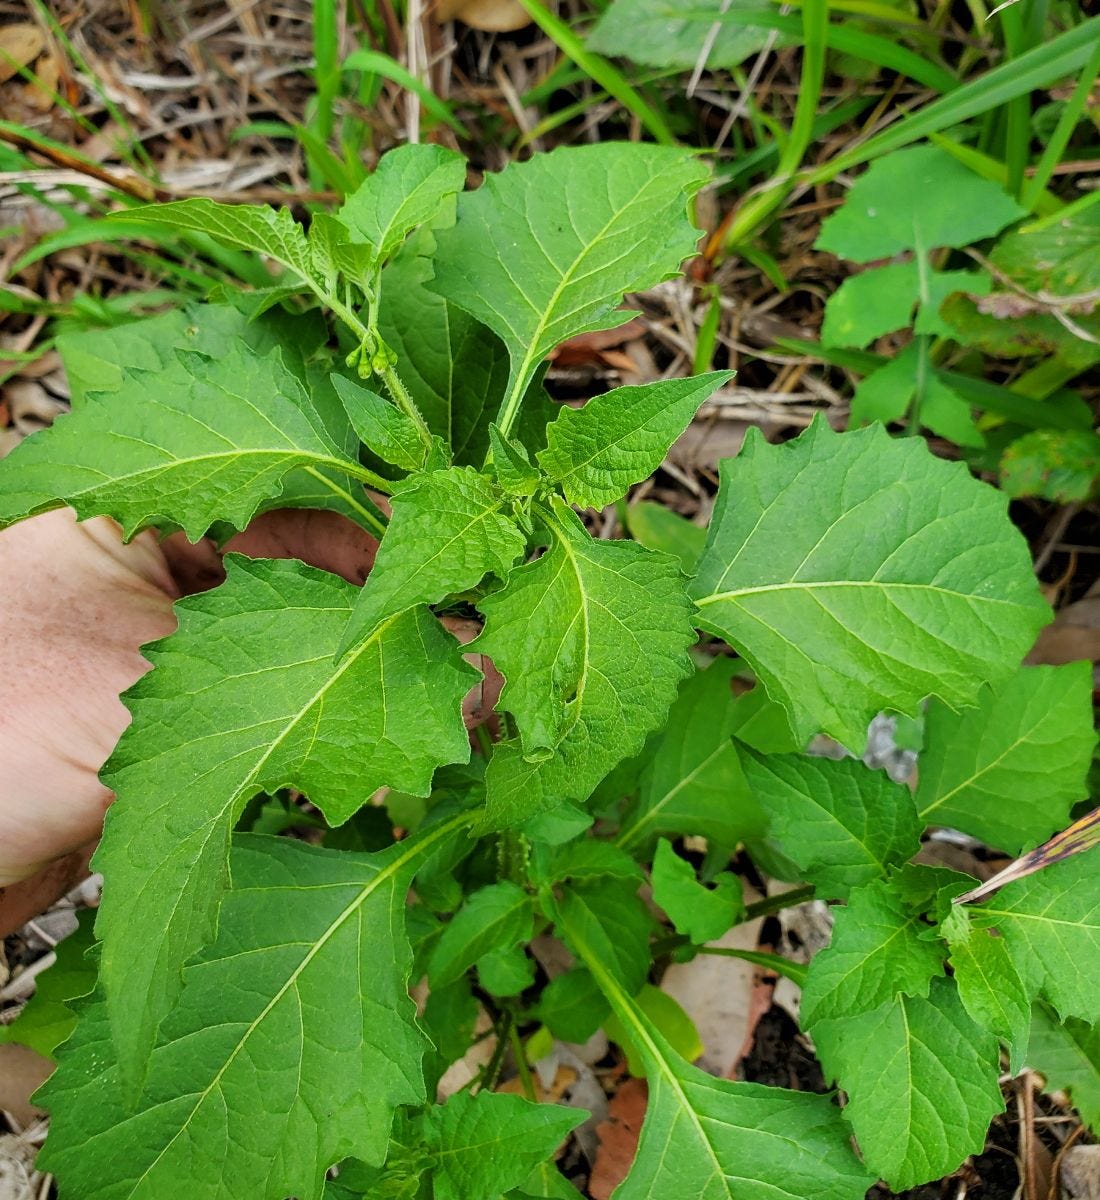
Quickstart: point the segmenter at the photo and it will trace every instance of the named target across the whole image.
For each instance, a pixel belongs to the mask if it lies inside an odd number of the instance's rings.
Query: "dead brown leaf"
[[[608,1119],[597,1126],[599,1145],[588,1191],[594,1200],[607,1200],[629,1172],[634,1159],[647,1105],[648,1089],[644,1080],[629,1078],[624,1082],[610,1102]]]
[[[42,1115],[41,1110],[31,1104],[30,1098],[33,1093],[45,1080],[54,1068],[52,1063],[32,1050],[16,1043],[0,1044],[0,1109],[11,1113],[21,1125],[27,1126]]]
[[[6,82],[36,59],[45,47],[45,37],[37,25],[26,23],[19,23],[0,27],[0,83]]]
[[[607,352],[616,350],[631,341],[644,335],[647,326],[642,318],[635,317],[623,324],[610,329],[592,331],[576,335],[562,343],[551,353],[551,360],[559,367],[599,364],[614,365],[618,369],[637,371],[637,365],[624,354],[615,355],[616,361],[612,363]]]
[[[440,0],[435,9],[435,16],[441,21],[457,19],[474,29],[489,32],[511,32],[524,28],[532,21],[518,0]]]
[[[1100,581],[1093,586],[1085,597],[1059,611],[1054,622],[1041,631],[1027,662],[1037,664],[1058,665],[1080,660],[1100,661]]]

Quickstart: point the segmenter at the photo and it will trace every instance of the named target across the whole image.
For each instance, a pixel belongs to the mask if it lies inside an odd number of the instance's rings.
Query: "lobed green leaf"
[[[1096,739],[1091,716],[1092,673],[1090,665],[1082,662],[1058,666],[1025,666],[996,688],[982,688],[977,706],[956,714],[936,700],[930,703],[925,719],[925,750],[921,758],[916,802],[923,822],[959,828],[1014,856],[1044,841],[1056,830],[1068,824],[1073,805],[1087,796],[1086,780]]]
[[[128,371],[118,391],[106,397],[87,396],[79,408],[15,448],[0,475],[0,528],[31,515],[69,504],[81,519],[99,515],[114,516],[128,538],[143,527],[159,523],[181,528],[196,542],[218,521],[242,530],[257,511],[281,495],[287,474],[299,468],[336,473],[347,483],[348,476],[363,478],[363,469],[333,437],[296,376],[285,367],[278,352],[260,358],[239,342],[225,356],[214,359],[181,350],[157,372]]]
[[[109,1020],[102,1002],[87,1009],[43,1095],[53,1117],[43,1165],[59,1178],[63,1192],[96,1200],[158,1200],[186,1189],[214,1200],[284,1200],[289,1195],[318,1200],[329,1165],[348,1155],[379,1163],[386,1153],[395,1108],[425,1101],[421,1059],[428,1045],[416,1022],[408,985],[411,955],[403,919],[407,891],[418,857],[461,824],[453,821],[373,856],[328,851],[286,839],[241,836],[232,859],[233,886],[224,899],[219,937],[187,968],[179,1005],[166,1023],[149,1061],[147,1086],[136,1110],[125,1105],[126,1081],[115,1060]]]
[[[548,428],[548,447],[537,455],[541,466],[562,488],[569,502],[580,507],[601,508],[622,497],[630,486],[648,477],[660,466],[672,444],[680,437],[704,401],[734,375],[727,370],[681,379],[667,379],[641,385],[621,387],[595,397],[579,409],[564,408],[556,422]]]
[[[892,781],[883,771],[873,770],[852,758],[838,761],[802,755],[761,754],[745,746],[739,752],[746,783],[767,817],[769,834],[783,852],[817,888],[820,897],[845,899],[852,891],[886,875],[890,867],[900,865],[919,850],[921,826],[910,790]]]
[[[878,427],[838,436],[820,420],[796,440],[777,447],[767,445],[757,431],[750,430],[740,455],[721,464],[721,485],[707,545],[691,588],[702,627],[727,639],[751,663],[773,699],[787,707],[795,734],[804,742],[817,731],[831,734],[854,752],[863,750],[869,720],[884,708],[909,713],[931,693],[956,706],[973,703],[984,680],[997,684],[1014,672],[1050,612],[1039,594],[1025,541],[1007,518],[1005,497],[971,477],[964,464],[937,461],[917,439],[891,439]]]
[[[334,656],[358,590],[333,576],[290,561],[270,562],[229,557],[225,585],[178,603],[179,630],[144,651],[156,668],[125,694],[133,718],[102,776],[116,794],[95,863],[108,879],[96,929],[103,944],[101,976],[127,1094],[138,1088],[158,1026],[178,995],[181,966],[214,933],[232,828],[250,797],[291,785],[305,792],[333,825],[343,823],[383,785],[426,796],[437,765],[467,760],[470,750],[461,715],[461,700],[478,675],[462,661],[457,644],[425,609],[414,610],[388,620],[337,665]]]
[[[950,980],[936,980],[927,996],[899,995],[875,1010],[844,1019],[819,1022],[814,1029],[815,1046],[828,1078],[836,1080],[849,1096],[844,1115],[851,1123],[867,1166],[898,1192],[951,1173],[966,1156],[983,1150],[990,1121],[1004,1106],[998,1082],[999,1068],[997,1040],[967,1015]]]

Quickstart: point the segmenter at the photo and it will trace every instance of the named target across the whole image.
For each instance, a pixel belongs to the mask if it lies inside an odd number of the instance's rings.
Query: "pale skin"
[[[103,517],[78,524],[70,510],[37,516],[0,533],[0,937],[18,929],[84,878],[112,796],[97,775],[130,719],[119,695],[149,669],[140,646],[174,631],[173,601],[219,583],[223,573],[219,552],[208,540],[192,545],[179,534],[159,542],[150,530],[124,545],[117,525]],[[337,514],[286,510],[261,516],[224,548],[255,557],[298,558],[361,585],[372,566],[377,543],[370,535]],[[468,696],[463,713],[469,727],[491,708],[497,688],[487,681]],[[460,640],[469,641],[476,629],[470,622],[446,622]],[[488,668],[479,655],[470,655],[473,665]]]

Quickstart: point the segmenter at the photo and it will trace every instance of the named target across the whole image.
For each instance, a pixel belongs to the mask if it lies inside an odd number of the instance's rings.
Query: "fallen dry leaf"
[[[1058,665],[1080,660],[1100,662],[1100,582],[1097,582],[1084,597],[1059,611],[1053,623],[1043,629],[1026,661],[1032,664]]]
[[[45,37],[37,25],[26,23],[19,23],[0,27],[0,83],[6,82],[37,58],[45,46]]]
[[[42,1111],[30,1103],[30,1096],[45,1080],[54,1068],[52,1063],[32,1050],[17,1043],[0,1044],[0,1109],[11,1113],[21,1125],[25,1126],[42,1116]]]
[[[637,365],[623,354],[608,354],[629,342],[644,335],[647,326],[641,317],[635,317],[621,325],[608,329],[592,331],[576,335],[562,343],[551,353],[551,360],[558,366],[573,366],[606,363],[630,371],[637,371]],[[612,356],[615,360],[614,364],[607,362]]]
[[[489,32],[511,32],[524,28],[532,21],[518,0],[440,0],[434,10],[436,18],[441,21],[457,19],[474,29]]]
[[[610,1102],[608,1118],[597,1126],[599,1145],[589,1185],[589,1192],[593,1200],[607,1200],[629,1172],[634,1159],[647,1105],[648,1089],[644,1080],[627,1078]]]
[[[673,963],[666,971],[660,983],[661,989],[676,999],[695,1024],[705,1050],[696,1065],[715,1076],[731,1078],[742,1055],[752,1026],[754,990],[757,968],[750,963],[735,958],[712,955],[699,955],[688,963]],[[709,946],[756,951],[763,921],[758,919],[735,927]],[[755,895],[746,895],[747,903],[759,898]]]

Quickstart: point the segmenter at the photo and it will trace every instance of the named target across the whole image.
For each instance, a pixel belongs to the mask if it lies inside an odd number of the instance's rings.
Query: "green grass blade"
[[[1025,206],[1038,213],[1042,213],[1036,202],[1043,194],[1066,148],[1071,137],[1087,106],[1092,89],[1100,72],[1100,37],[1098,37],[1094,50],[1082,71],[1072,95],[1066,103],[1055,127],[1049,138],[1031,179],[1024,186],[1020,200]]]
[[[415,77],[401,64],[388,55],[373,50],[361,49],[350,54],[342,63],[342,72],[359,71],[377,74],[389,79],[417,95],[427,112],[436,120],[446,124],[462,137],[468,136],[468,132],[458,120],[449,106],[432,92],[423,82]]]
[[[1023,96],[1077,72],[1090,60],[1100,33],[1100,17],[1093,17],[1009,62],[1000,65],[970,81],[898,121],[895,125],[806,174],[803,178],[806,183],[826,182],[841,172],[1001,106],[1017,96]]]
[[[906,76],[940,93],[951,91],[958,86],[958,78],[945,68],[883,36],[862,31],[842,22],[828,24],[824,37],[829,49],[856,57]],[[733,26],[765,28],[776,31],[790,42],[802,41],[804,36],[803,20],[797,16],[757,9],[731,9],[721,15],[722,24]],[[690,11],[676,14],[680,18],[714,21],[714,13]],[[842,5],[830,3],[830,8],[841,9]]]
[[[802,15],[803,54],[799,90],[794,119],[773,180],[764,190],[748,199],[735,213],[724,235],[724,246],[729,247],[738,245],[763,224],[781,203],[791,188],[795,172],[812,141],[818,102],[823,81],[829,24],[828,19],[828,0],[803,0]]]
[[[659,144],[676,145],[676,140],[664,117],[641,96],[611,62],[587,49],[584,43],[573,31],[538,0],[518,0],[530,17],[554,42],[560,51],[629,111]]]

